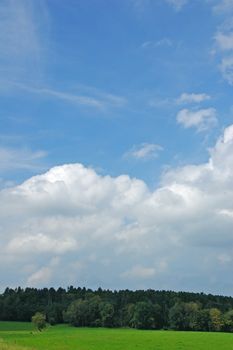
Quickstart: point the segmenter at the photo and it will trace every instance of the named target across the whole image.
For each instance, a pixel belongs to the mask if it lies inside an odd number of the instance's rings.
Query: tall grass
[[[2,342],[4,341],[0,339],[0,350],[28,350],[30,349],[20,346],[19,346],[15,344],[8,344],[4,342]]]
[[[0,350],[94,350],[233,350],[233,334],[227,333],[187,332],[163,331],[148,331],[128,329],[81,328],[76,328],[65,325],[61,325],[50,327],[41,332],[31,330],[31,324],[21,323],[0,324],[0,339],[3,339],[0,343]]]

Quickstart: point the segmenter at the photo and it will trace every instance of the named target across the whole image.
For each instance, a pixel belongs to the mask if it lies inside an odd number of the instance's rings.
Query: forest
[[[69,286],[67,289],[61,288],[56,289],[52,288],[35,289],[37,288],[19,288],[14,289],[8,288],[0,295],[0,320],[5,321],[30,321],[33,315],[37,312],[43,313],[46,317],[47,322],[53,325],[60,323],[67,323],[79,327],[127,327],[141,329],[167,329],[182,330],[205,331],[218,331],[233,332],[233,298],[229,297],[200,293],[177,292],[171,291],[139,290],[134,291],[128,290],[123,290],[115,291],[99,289],[95,290],[85,288]]]

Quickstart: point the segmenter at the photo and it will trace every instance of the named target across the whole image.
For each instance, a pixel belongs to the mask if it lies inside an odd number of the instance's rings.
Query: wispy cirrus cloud
[[[28,78],[33,79],[36,77],[40,76],[44,58],[45,51],[45,47],[43,39],[43,32],[46,31],[47,26],[46,19],[47,14],[45,4],[43,1],[37,2],[26,0],[2,0],[0,4],[0,64],[1,80],[24,79]]]
[[[134,146],[127,152],[124,155],[125,158],[133,158],[139,160],[147,160],[158,157],[159,153],[163,150],[163,147],[160,145],[152,143],[142,143],[142,144],[135,146]]]
[[[123,97],[103,92],[95,88],[88,87],[84,87],[78,88],[78,92],[63,91],[52,88],[44,87],[37,87],[20,83],[11,83],[13,88],[26,91],[28,93],[34,94],[40,97],[45,98],[49,98],[66,102],[75,105],[80,105],[97,108],[98,109],[102,109],[110,107],[122,107],[127,104],[127,99]]]
[[[34,57],[38,57],[40,53],[40,44],[38,36],[37,30],[34,19],[34,11],[32,6],[32,2],[25,0],[18,0],[20,1],[12,0],[2,0],[0,6],[0,13],[1,17],[0,28],[0,44],[1,56],[8,58],[16,59],[21,57],[26,58],[27,55],[31,55]]]
[[[145,41],[141,46],[142,49],[156,48],[161,47],[172,47],[173,45],[173,43],[171,39],[167,38],[163,38],[159,40],[155,40]]]
[[[24,148],[20,149],[18,148],[0,147],[0,171],[5,172],[15,170],[24,170],[33,171],[45,170],[46,167],[43,164],[43,160],[48,154],[44,151],[31,151],[30,149]]]

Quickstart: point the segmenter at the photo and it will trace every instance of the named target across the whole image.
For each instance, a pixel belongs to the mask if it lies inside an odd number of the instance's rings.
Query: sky
[[[57,287],[73,285],[94,288],[179,290],[233,295],[232,269],[233,265],[233,0],[68,0],[0,0],[0,263],[0,291],[9,286]]]

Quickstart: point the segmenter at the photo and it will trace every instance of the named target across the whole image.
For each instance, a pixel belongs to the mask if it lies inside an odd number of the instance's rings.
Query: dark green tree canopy
[[[54,289],[19,288],[13,289],[7,288],[0,296],[0,320],[7,321],[30,321],[33,316],[34,323],[39,325],[38,329],[43,329],[45,322],[54,324],[66,322],[78,327],[86,326],[93,327],[132,327],[146,329],[166,329],[204,331],[224,331],[233,332],[233,298],[231,297],[208,295],[201,293],[193,293],[166,291],[144,290],[135,290],[137,291],[123,290],[115,291],[99,289],[95,290],[84,288],[71,286],[66,289],[62,288]]]

